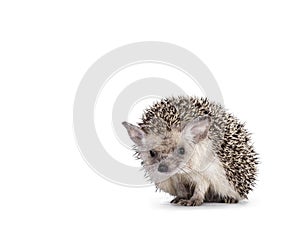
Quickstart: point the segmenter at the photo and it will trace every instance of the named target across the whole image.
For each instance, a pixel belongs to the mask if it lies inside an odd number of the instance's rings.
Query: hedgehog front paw
[[[203,200],[199,199],[180,199],[177,203],[177,205],[186,206],[200,206],[203,202]]]
[[[183,198],[177,197],[174,198],[174,199],[169,202],[175,204],[176,204]]]

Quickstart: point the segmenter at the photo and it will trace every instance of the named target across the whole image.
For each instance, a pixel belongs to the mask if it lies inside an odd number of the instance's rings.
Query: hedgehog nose
[[[168,172],[168,166],[164,164],[160,164],[158,168],[158,171],[161,172]]]

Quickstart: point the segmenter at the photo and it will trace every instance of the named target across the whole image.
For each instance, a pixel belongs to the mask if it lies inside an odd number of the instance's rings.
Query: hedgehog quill
[[[147,177],[155,184],[158,189],[175,196],[171,203],[186,206],[198,206],[205,202],[236,203],[241,200],[247,198],[247,194],[251,191],[255,184],[257,173],[258,156],[253,147],[249,132],[245,129],[245,124],[240,122],[236,117],[229,113],[219,104],[211,102],[206,98],[178,96],[163,99],[144,111],[141,122],[136,126],[127,122],[123,122],[129,136],[134,143],[137,158],[141,160]]]

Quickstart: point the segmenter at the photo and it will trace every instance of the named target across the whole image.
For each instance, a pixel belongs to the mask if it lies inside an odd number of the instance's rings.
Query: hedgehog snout
[[[168,166],[166,164],[162,163],[160,165],[159,163],[158,170],[158,171],[164,173],[168,172]]]

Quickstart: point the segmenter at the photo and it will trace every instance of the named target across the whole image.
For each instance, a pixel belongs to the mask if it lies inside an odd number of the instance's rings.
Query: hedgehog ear
[[[129,136],[134,143],[139,146],[142,145],[145,137],[145,133],[138,127],[129,123],[124,121],[122,124],[127,130]]]
[[[183,129],[183,134],[187,139],[191,140],[195,143],[197,143],[201,140],[205,139],[207,136],[209,128],[211,123],[211,119],[209,117],[205,116],[201,117],[199,117],[193,120],[187,124],[186,125]]]

